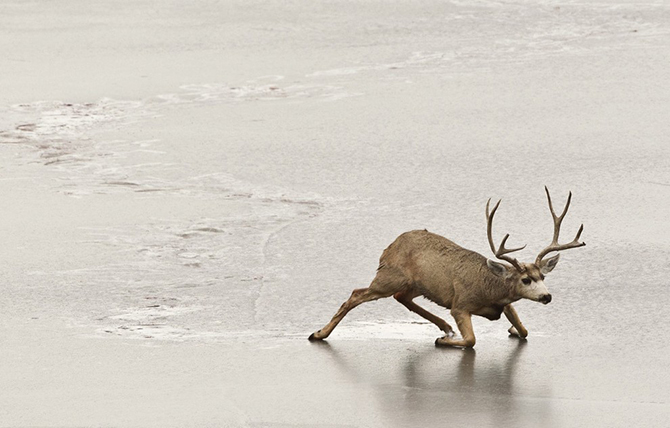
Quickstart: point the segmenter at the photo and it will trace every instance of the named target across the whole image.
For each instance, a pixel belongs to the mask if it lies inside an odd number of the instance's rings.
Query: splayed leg
[[[339,309],[328,324],[319,330],[310,335],[309,340],[321,340],[327,338],[333,330],[350,310],[363,303],[381,298],[385,296],[375,292],[369,288],[362,289],[357,289],[353,291],[351,296]]]
[[[409,310],[417,314],[436,325],[439,328],[448,335],[453,335],[453,329],[445,320],[431,313],[413,302],[413,299],[418,296],[415,292],[408,290],[407,290],[394,294],[394,298]]]

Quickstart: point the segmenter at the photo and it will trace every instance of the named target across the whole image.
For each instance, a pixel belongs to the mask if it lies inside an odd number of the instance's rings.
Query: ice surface
[[[669,278],[670,136],[670,8],[664,2],[592,1],[236,2],[138,2],[122,7],[108,0],[86,3],[70,0],[56,3],[5,1],[0,6],[0,225],[3,292],[0,296],[0,426],[396,426],[662,426],[670,416],[669,391],[670,335],[665,331]],[[373,277],[382,251],[400,232],[424,227],[488,256],[484,219],[486,199],[502,197],[495,233],[511,233],[513,244],[529,244],[519,258],[530,259],[551,240],[551,224],[542,189],[546,184],[559,204],[571,189],[575,195],[563,229],[567,238],[584,222],[584,248],[566,251],[547,282],[554,299],[548,307],[521,301],[516,307],[530,334],[526,343],[507,337],[507,322],[475,319],[476,351],[434,349],[440,331],[387,298],[352,310],[326,343],[310,344],[305,338],[324,325],[354,288],[365,287]],[[427,302],[419,303],[450,320],[446,311]]]

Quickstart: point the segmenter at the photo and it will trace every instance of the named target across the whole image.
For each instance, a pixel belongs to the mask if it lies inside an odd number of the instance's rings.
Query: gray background
[[[488,426],[664,426],[669,418],[669,336],[664,327],[668,303],[668,258],[670,55],[670,8],[663,1],[317,1],[309,2],[203,1],[96,1],[28,2],[7,0],[0,4],[0,245],[0,385],[0,426],[331,426],[392,427],[461,425]],[[516,307],[530,334],[526,342],[507,337],[507,321],[474,320],[476,351],[433,348],[440,331],[389,298],[364,305],[351,312],[325,344],[309,344],[306,336],[324,325],[353,289],[369,285],[383,249],[401,232],[424,227],[489,257],[483,209],[488,198],[504,198],[493,230],[498,240],[509,231],[512,244],[529,244],[518,257],[529,262],[551,240],[551,222],[542,188],[546,184],[560,206],[570,189],[575,194],[562,239],[570,239],[583,221],[586,247],[567,251],[546,282],[555,299],[548,306],[522,301]],[[451,322],[445,309],[418,302]]]

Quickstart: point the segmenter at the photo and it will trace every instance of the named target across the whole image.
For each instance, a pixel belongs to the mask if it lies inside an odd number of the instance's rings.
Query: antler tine
[[[522,250],[527,246],[525,244],[521,247],[510,249],[508,249],[504,248],[506,242],[510,235],[506,234],[501,243],[500,248],[499,250],[500,254],[505,254]]]
[[[569,193],[566,204],[560,216],[556,216],[547,186],[545,186],[545,191],[547,195],[550,211],[553,219],[554,227],[554,231],[552,241],[549,246],[540,252],[537,257],[535,263],[539,264],[546,255],[551,252],[580,247],[585,245],[585,243],[580,243],[579,239],[583,230],[583,223],[572,241],[566,244],[560,245],[558,242],[560,232],[560,228],[563,220],[567,213],[571,200],[572,194],[570,191]]]
[[[578,241],[580,237],[583,230],[583,224],[581,224],[577,234],[574,240],[572,241]],[[583,245],[585,245],[584,243]]]
[[[490,197],[487,203],[486,208],[487,230],[488,241],[491,249],[494,254],[496,253],[495,245],[493,241],[492,234],[492,225],[493,217],[501,202],[501,199],[497,202],[493,209],[491,213],[489,213],[489,207],[491,200]]]
[[[571,202],[572,194],[570,190],[566,204],[560,216],[556,215],[554,210],[553,205],[550,194],[548,190],[547,186],[545,186],[545,191],[547,195],[550,210],[554,223],[554,234],[552,242],[556,242],[557,243],[559,235],[561,223],[566,215]]]
[[[502,200],[498,201],[491,212],[489,214],[489,208],[491,199],[488,199],[486,207],[487,229],[487,234],[490,247],[496,258],[506,261],[513,265],[518,271],[523,271],[523,269],[518,261],[511,257],[504,255],[513,252],[521,250],[527,246],[509,249],[505,248],[505,244],[510,235],[506,234],[501,243],[498,249],[496,249],[492,236],[492,228],[493,218]]]

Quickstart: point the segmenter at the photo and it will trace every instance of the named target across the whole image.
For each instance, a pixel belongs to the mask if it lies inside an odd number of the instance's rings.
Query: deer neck
[[[522,297],[518,295],[513,280],[501,278],[493,275],[493,283],[491,288],[492,292],[491,300],[495,300],[496,304],[504,306],[517,301]]]

